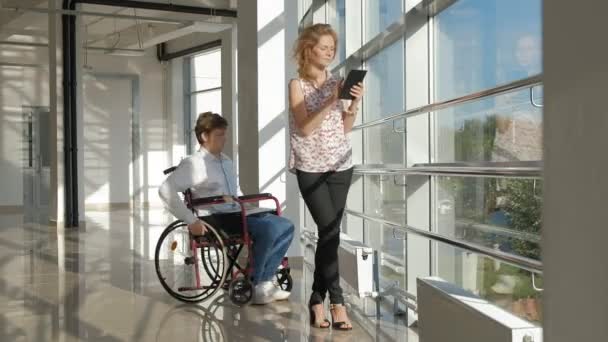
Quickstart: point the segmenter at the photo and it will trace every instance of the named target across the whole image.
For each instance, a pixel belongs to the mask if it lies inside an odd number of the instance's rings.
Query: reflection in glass
[[[530,89],[525,89],[512,93],[504,94],[494,97],[445,109],[435,112],[435,134],[437,143],[435,149],[435,161],[440,163],[455,162],[486,162],[535,161],[542,160],[542,108],[534,106],[530,99]],[[535,87],[535,94],[541,93],[540,87]]]
[[[513,0],[509,1],[491,0],[461,0],[456,2],[435,17],[434,33],[435,100],[439,101],[460,96],[538,74],[542,71],[541,0]]]
[[[403,0],[375,0],[373,1],[363,1],[365,8],[365,42],[369,41],[399,19],[402,15],[403,11]]]
[[[459,177],[437,177],[435,181],[436,187],[435,226],[438,233],[476,243],[488,247],[538,260],[540,259],[540,241],[542,198],[542,184],[541,180],[519,179],[485,178]]]

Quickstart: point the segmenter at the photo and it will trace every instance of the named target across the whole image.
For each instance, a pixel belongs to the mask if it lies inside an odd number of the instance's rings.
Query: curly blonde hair
[[[321,37],[328,35],[332,37],[334,41],[335,47],[337,50],[338,40],[338,36],[335,30],[328,24],[315,24],[302,30],[295,44],[294,49],[293,56],[298,65],[298,74],[301,78],[309,80],[313,78],[310,73],[311,59],[312,50],[316,44],[317,45]]]

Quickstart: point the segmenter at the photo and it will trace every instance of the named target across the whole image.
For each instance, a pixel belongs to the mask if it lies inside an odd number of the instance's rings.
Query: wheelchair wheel
[[[222,285],[225,280],[227,262],[226,249],[220,236],[213,227],[207,226],[208,232],[203,237],[197,238],[196,249],[192,250],[193,241],[186,224],[180,221],[176,221],[167,227],[161,235],[157,243],[155,253],[155,266],[157,275],[164,289],[173,297],[183,302],[194,303],[202,301],[213,295]],[[204,271],[205,265],[211,263],[219,276],[211,276]],[[206,260],[209,253],[216,257]]]
[[[276,282],[282,290],[290,292],[292,290],[293,284],[293,280],[290,274],[290,269],[288,268],[283,268],[279,270],[278,270],[275,275],[276,278]]]
[[[240,277],[233,279],[230,283],[228,292],[230,300],[235,304],[241,306],[245,305],[252,299],[253,295],[253,284],[249,280],[244,277]]]
[[[218,249],[214,247],[204,247],[201,249],[201,253],[203,256],[202,264],[206,273],[209,278],[219,281],[221,279],[221,275],[216,267],[217,261],[218,255],[219,257]]]

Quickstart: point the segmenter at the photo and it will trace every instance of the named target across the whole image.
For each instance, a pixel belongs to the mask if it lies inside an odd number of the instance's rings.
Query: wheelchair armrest
[[[263,199],[272,198],[272,194],[268,193],[262,193],[260,194],[252,194],[241,196],[238,197],[239,200],[246,200],[259,199]]]
[[[224,197],[222,196],[212,196],[210,197],[206,197],[191,199],[189,201],[189,207],[200,206],[225,203]]]
[[[173,167],[168,168],[163,171],[163,174],[166,175],[167,175],[177,169],[177,166],[173,166]]]

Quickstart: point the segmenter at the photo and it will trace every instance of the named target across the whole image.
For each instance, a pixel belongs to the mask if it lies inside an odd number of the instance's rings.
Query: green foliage
[[[515,230],[535,234],[540,234],[541,226],[542,195],[540,193],[541,185],[539,180],[535,185],[533,181],[529,180],[524,180],[516,179],[510,181],[504,193],[507,200],[505,210],[511,224],[511,228]],[[514,252],[520,255],[539,260],[540,258],[540,248],[539,244],[519,239],[511,239],[511,246]]]
[[[490,216],[497,208],[497,199],[501,196],[504,200],[502,208],[509,222],[508,227],[513,230],[536,234],[540,234],[541,225],[542,195],[542,182],[525,179],[511,179],[451,177],[444,177],[439,179],[439,186],[446,191],[454,195],[455,208],[455,216],[459,219],[466,219],[481,223],[489,223]],[[491,161],[496,133],[497,120],[495,116],[489,116],[483,119],[476,119],[466,120],[461,129],[455,133],[455,161]],[[494,270],[494,261],[486,258],[483,264],[482,292],[488,295],[493,295],[491,288],[501,274],[517,276],[518,280],[513,295],[514,299],[533,297],[538,297],[540,293],[533,289],[531,274],[518,268],[502,263],[498,270]],[[536,243],[482,232],[467,231],[467,240],[477,242],[485,246],[490,246],[497,244],[503,249],[519,255],[535,259],[540,259],[540,245]]]

